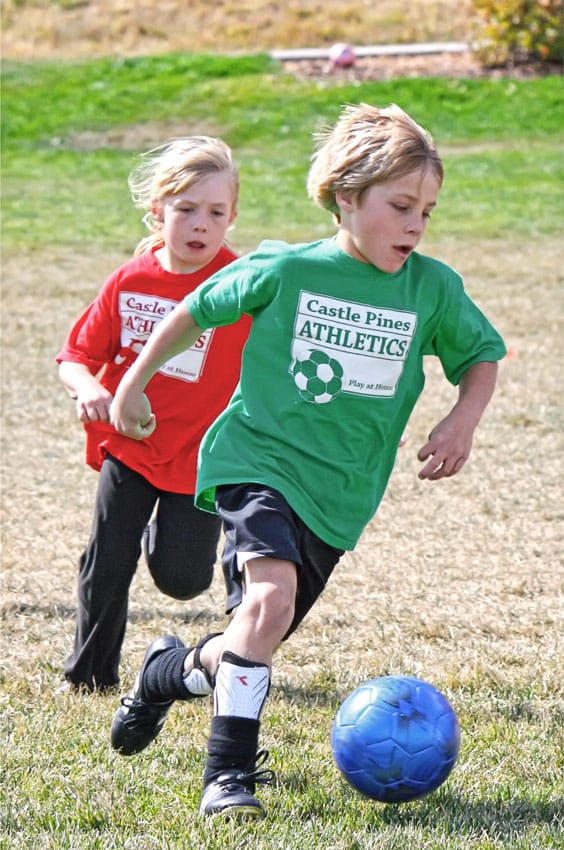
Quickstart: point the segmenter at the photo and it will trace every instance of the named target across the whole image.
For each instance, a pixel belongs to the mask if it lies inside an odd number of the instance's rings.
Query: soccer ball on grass
[[[460,748],[460,733],[456,714],[443,694],[427,682],[409,676],[386,676],[367,681],[350,694],[341,705],[334,719],[331,734],[331,744],[336,764],[350,785],[365,796],[384,803],[397,803],[410,801],[432,792],[447,779],[455,763]]]

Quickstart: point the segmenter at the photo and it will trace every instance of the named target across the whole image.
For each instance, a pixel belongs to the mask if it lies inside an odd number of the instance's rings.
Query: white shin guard
[[[219,665],[216,675],[214,697],[214,707],[216,715],[227,715],[254,719],[258,720],[268,693],[270,685],[270,674],[269,667],[264,664],[252,663],[241,665],[222,659]]]

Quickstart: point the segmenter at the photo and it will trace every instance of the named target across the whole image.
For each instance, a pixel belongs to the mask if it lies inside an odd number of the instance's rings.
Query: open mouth
[[[195,250],[200,250],[205,247],[204,243],[198,241],[194,241],[192,242],[188,242],[187,244],[190,249]]]
[[[408,257],[412,250],[412,247],[408,245],[397,245],[395,246],[394,247],[395,251],[402,255],[404,257]]]

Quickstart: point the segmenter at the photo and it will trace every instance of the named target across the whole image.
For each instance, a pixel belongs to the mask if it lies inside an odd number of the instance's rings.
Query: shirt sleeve
[[[276,254],[264,242],[257,251],[237,260],[218,272],[187,296],[184,301],[186,307],[198,325],[203,328],[215,327],[234,323],[244,314],[254,315],[269,304],[274,298],[277,292],[280,278],[277,267]]]
[[[461,279],[457,276],[449,282],[449,291],[445,309],[426,354],[433,354],[439,357],[446,377],[453,385],[457,385],[463,375],[470,367],[479,362],[496,362],[506,355],[506,348],[501,336],[491,323],[465,291]]]
[[[114,314],[113,307],[113,289],[110,279],[93,302],[82,313],[72,326],[64,343],[56,358],[57,363],[64,361],[83,363],[93,374],[97,374],[105,364],[111,361],[119,348],[120,325]]]

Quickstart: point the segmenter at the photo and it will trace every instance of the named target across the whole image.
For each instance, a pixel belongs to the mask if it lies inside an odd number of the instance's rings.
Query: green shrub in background
[[[564,47],[563,36],[563,7],[562,0],[473,0],[475,8],[480,15],[481,23],[478,36],[478,55],[483,63],[492,66],[507,64],[517,64],[532,60],[562,63]]]

